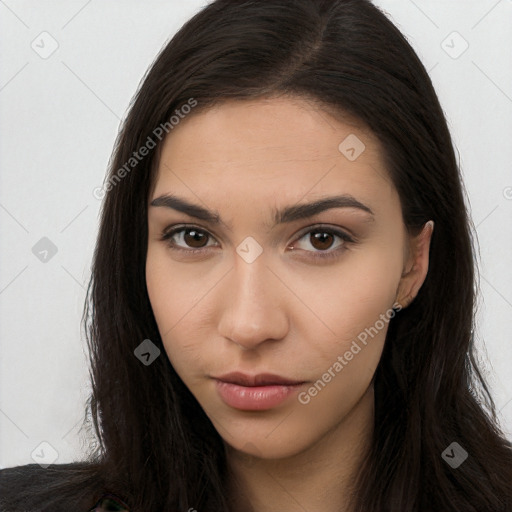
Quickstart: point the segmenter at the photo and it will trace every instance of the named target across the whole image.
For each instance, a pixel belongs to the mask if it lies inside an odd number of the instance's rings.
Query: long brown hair
[[[133,352],[147,338],[165,353],[146,290],[147,203],[158,162],[160,144],[154,129],[168,122],[176,110],[194,98],[197,112],[228,99],[260,98],[283,94],[312,99],[333,115],[346,113],[364,123],[383,142],[385,166],[400,196],[404,222],[411,234],[431,218],[435,222],[428,275],[414,302],[390,321],[384,350],[375,377],[375,425],[369,455],[359,472],[353,506],[355,512],[401,511],[506,512],[512,496],[512,446],[499,429],[494,403],[476,360],[473,333],[477,284],[472,233],[450,132],[428,73],[403,35],[370,0],[216,0],[190,19],[162,50],[142,82],[120,132],[107,177],[111,185],[105,195],[84,317],[90,347],[92,391],[90,409],[100,445],[89,462],[104,476],[106,488],[118,493],[135,511],[189,510],[225,512],[230,508],[225,492],[226,462],[222,440],[203,411],[164,355],[145,367]],[[150,136],[158,146],[114,183],[113,179],[138,149],[147,144]],[[469,456],[455,469],[443,455],[456,442]]]

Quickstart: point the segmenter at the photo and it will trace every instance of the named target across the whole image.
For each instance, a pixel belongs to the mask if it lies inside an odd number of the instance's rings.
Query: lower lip
[[[222,400],[229,406],[237,409],[251,411],[266,410],[277,406],[284,402],[290,396],[295,393],[302,384],[290,385],[272,385],[248,387],[216,380],[216,386],[217,390]]]

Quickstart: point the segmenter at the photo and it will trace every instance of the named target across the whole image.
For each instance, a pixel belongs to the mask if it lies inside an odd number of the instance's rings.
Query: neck
[[[304,512],[304,510],[322,510],[322,512],[351,512],[349,498],[354,490],[354,480],[368,449],[373,432],[374,402],[373,385],[367,391],[342,422],[306,450],[283,459],[265,459],[250,457],[227,446],[227,458],[230,477],[229,484],[229,493],[232,499],[232,512],[268,512],[278,510],[282,512]]]

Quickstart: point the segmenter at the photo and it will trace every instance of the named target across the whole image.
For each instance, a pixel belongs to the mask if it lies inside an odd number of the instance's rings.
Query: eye
[[[313,229],[309,228],[309,230],[300,237],[289,249],[295,250],[302,241],[306,248],[300,250],[311,253],[308,257],[319,258],[324,258],[337,257],[342,251],[346,250],[348,244],[355,244],[355,239],[343,231],[329,227],[318,226]],[[307,247],[312,247],[313,250],[308,249]]]
[[[310,226],[290,247],[290,250],[295,251],[298,249],[305,253],[309,253],[306,257],[313,258],[324,259],[337,257],[342,251],[346,250],[348,244],[352,244],[356,242],[354,238],[342,231],[331,227],[316,226],[313,230]],[[160,236],[160,241],[165,241],[172,250],[183,251],[189,254],[200,254],[210,247],[219,245],[214,243],[208,243],[216,239],[206,231],[194,226],[182,226],[176,226],[171,229],[167,228]],[[305,244],[306,248],[298,247]]]
[[[173,250],[181,250],[189,252],[199,252],[203,249],[212,245],[208,245],[208,240],[213,238],[210,234],[203,230],[193,226],[183,226],[179,227],[175,227],[172,229],[165,229],[159,240],[165,241]]]

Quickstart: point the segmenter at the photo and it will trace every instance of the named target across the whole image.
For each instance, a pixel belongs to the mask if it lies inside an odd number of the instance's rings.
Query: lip
[[[248,411],[256,411],[267,410],[276,407],[281,404],[298,390],[304,383],[304,381],[299,381],[272,374],[264,374],[250,375],[238,372],[234,372],[217,377],[213,377],[215,381],[217,391],[221,399],[229,406],[236,409]]]
[[[278,375],[268,373],[264,373],[253,375],[246,374],[241,372],[232,372],[216,377],[212,377],[215,379],[224,382],[248,387],[261,386],[268,386],[275,385],[290,386],[305,383],[302,381],[286,378]]]

